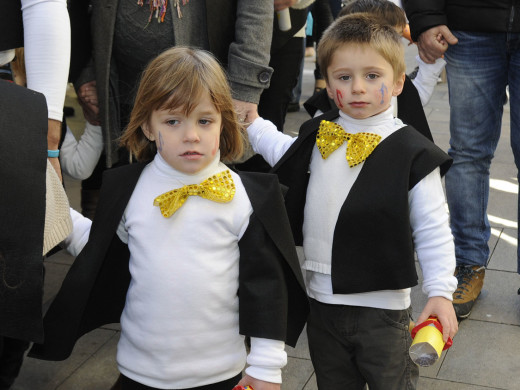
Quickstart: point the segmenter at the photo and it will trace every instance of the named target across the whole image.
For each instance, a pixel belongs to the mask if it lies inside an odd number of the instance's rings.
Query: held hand
[[[242,386],[250,386],[255,390],[279,390],[281,389],[281,385],[276,383],[267,382],[256,379],[248,375],[244,376],[237,385]]]
[[[99,116],[99,109],[97,93],[96,81],[90,81],[80,86],[77,91],[78,100],[83,110],[84,116],[87,121],[93,125],[100,125]]]
[[[425,31],[418,37],[418,42],[417,42],[419,54],[422,60],[427,63],[434,63],[437,58],[441,58],[448,48],[449,45],[455,45],[458,41],[456,37],[451,32],[448,27],[444,25],[440,25]]]
[[[429,316],[433,316],[437,317],[443,328],[443,339],[445,343],[450,336],[453,339],[458,330],[458,324],[452,302],[444,297],[437,296],[429,298],[422,312],[417,321],[417,325],[427,320]]]
[[[290,7],[296,3],[297,3],[298,0],[274,0],[274,10],[276,11],[280,11],[289,7]]]
[[[240,122],[248,124],[252,123],[255,119],[259,117],[258,112],[258,105],[254,103],[246,102],[233,99],[233,101],[238,118]]]

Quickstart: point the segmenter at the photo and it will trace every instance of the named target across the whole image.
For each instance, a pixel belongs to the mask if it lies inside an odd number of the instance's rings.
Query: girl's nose
[[[187,127],[185,131],[184,138],[185,142],[199,142],[200,140],[199,134],[196,128],[196,126],[192,125],[187,125]]]

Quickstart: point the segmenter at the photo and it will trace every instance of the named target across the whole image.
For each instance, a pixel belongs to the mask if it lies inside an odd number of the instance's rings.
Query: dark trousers
[[[25,352],[29,347],[30,343],[29,341],[21,340],[0,336],[0,390],[8,390],[14,382],[18,375],[23,362]]]
[[[234,377],[224,381],[218,383],[197,387],[188,389],[191,390],[231,390],[241,380],[242,375],[241,373]],[[160,390],[158,389],[143,385],[121,374],[121,390]]]
[[[304,54],[303,37],[297,38],[292,37],[285,45],[271,53],[271,59],[269,65],[274,69],[269,88],[263,91],[259,103],[258,110],[260,116],[273,122],[279,131],[283,131],[283,128],[288,105],[292,98],[292,92],[298,81],[300,70],[300,65]]]
[[[408,351],[411,344],[411,337],[408,330],[410,318],[410,310],[388,310],[364,307],[325,304],[311,299],[310,312],[307,328],[311,359],[315,370],[319,390],[339,389],[362,390],[367,383],[370,390],[412,390],[416,388],[419,372],[418,367],[411,361]]]

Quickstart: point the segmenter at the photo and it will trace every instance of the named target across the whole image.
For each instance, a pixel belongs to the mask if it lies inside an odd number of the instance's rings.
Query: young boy
[[[441,57],[433,64],[424,63],[417,55],[419,66],[416,76],[412,79],[406,75],[402,93],[393,99],[394,114],[407,124],[412,126],[422,134],[433,141],[430,129],[423,108],[429,101],[433,93],[440,74],[444,68],[445,62]],[[368,12],[374,17],[380,18],[380,23],[391,25],[401,36],[408,26],[405,13],[398,5],[388,0],[355,0],[342,8],[338,17],[360,12]],[[305,109],[313,118],[336,107],[333,100],[329,99],[325,89],[310,97],[304,104]]]
[[[280,182],[288,187],[286,205],[297,245],[303,245],[307,290],[311,300],[311,311],[307,327],[311,355],[320,389],[362,389],[368,383],[370,390],[415,389],[419,370],[409,358],[410,288],[418,282],[414,259],[415,250],[423,272],[423,290],[429,299],[417,321],[421,323],[430,316],[437,316],[444,327],[444,340],[455,335],[458,328],[451,300],[456,287],[453,239],[449,228],[441,179],[451,162],[450,157],[415,130],[392,116],[391,98],[402,91],[405,74],[404,54],[399,34],[389,26],[378,25],[368,14],[355,14],[339,18],[324,33],[318,49],[318,60],[327,82],[327,93],[339,108],[303,124],[297,138],[292,138],[277,131],[270,122],[257,118],[247,130],[253,149],[261,154],[279,176]]]

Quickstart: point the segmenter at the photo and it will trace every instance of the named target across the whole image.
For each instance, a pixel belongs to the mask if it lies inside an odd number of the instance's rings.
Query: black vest
[[[443,175],[451,164],[451,158],[413,128],[408,126],[397,131],[381,142],[366,161],[341,210],[335,228],[332,252],[332,276],[333,292],[339,294],[356,293],[389,289],[401,289],[416,285],[418,280],[414,263],[414,249],[409,218],[408,193],[419,181],[439,166]],[[304,123],[300,130],[298,138],[272,170],[279,175],[280,183],[289,187],[286,197],[286,206],[296,244],[300,246],[303,242],[302,228],[311,154],[315,144],[316,133],[321,120],[334,120],[339,115],[336,110]]]

